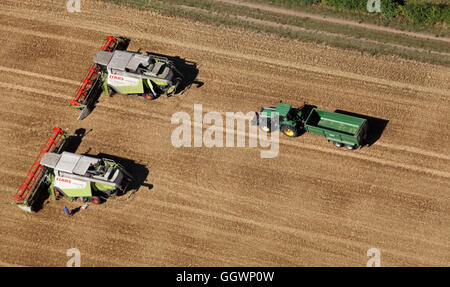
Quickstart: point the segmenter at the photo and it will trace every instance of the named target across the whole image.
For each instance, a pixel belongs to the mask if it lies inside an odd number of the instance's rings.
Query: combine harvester
[[[84,79],[81,86],[77,91],[76,98],[70,101],[70,105],[82,111],[77,120],[81,120],[88,116],[93,109],[102,92],[109,96],[115,93],[129,95],[141,96],[148,100],[153,100],[164,94],[170,96],[175,92],[178,86],[182,81],[182,75],[176,68],[173,63],[169,58],[147,52],[145,53],[126,51],[131,40],[121,37],[108,36],[106,44],[101,49],[95,56],[93,65]]]
[[[280,103],[275,107],[262,107],[260,114],[256,113],[255,118],[251,121],[255,125],[259,125],[262,131],[269,133],[274,129],[280,129],[282,133],[289,137],[296,137],[304,131],[319,135],[325,137],[337,147],[345,147],[350,150],[355,149],[363,145],[368,135],[368,123],[366,119],[360,118],[339,113],[326,111],[314,108],[310,112],[305,104],[302,108],[294,108],[290,105],[285,103]],[[273,122],[276,116],[278,119],[278,126],[274,126],[270,123]]]
[[[48,192],[53,199],[63,196],[71,197],[73,199],[80,198],[84,201],[88,201],[97,204],[103,203],[109,197],[121,193],[125,193],[133,178],[120,164],[108,159],[100,159],[64,151],[68,138],[66,134],[62,129],[55,127],[52,134],[29,171],[24,181],[16,193],[14,198],[19,207],[24,211],[31,212],[40,197],[44,191]]]

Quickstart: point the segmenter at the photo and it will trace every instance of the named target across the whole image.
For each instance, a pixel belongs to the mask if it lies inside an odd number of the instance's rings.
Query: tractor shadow
[[[337,109],[339,110],[335,110],[336,113],[339,113],[351,116],[362,118],[367,120],[368,122],[368,135],[364,145],[366,145],[369,147],[373,145],[380,138],[386,127],[389,122],[389,120],[382,119],[369,116],[350,112]]]
[[[178,56],[170,56],[162,54],[151,52],[146,52],[154,55],[168,58],[174,65],[176,69],[180,72],[183,77],[182,81],[178,86],[174,94],[179,94],[183,93],[189,89],[194,83],[198,89],[205,84],[201,81],[197,80],[197,78],[199,71],[198,67],[196,62],[190,61],[183,59]]]
[[[92,129],[86,132],[86,129],[80,128],[75,131],[73,135],[69,135],[64,143],[61,147],[61,150],[73,153],[77,151],[82,142],[84,136],[93,130]],[[43,185],[41,190],[38,191],[35,199],[31,208],[33,212],[37,212],[43,208],[45,203],[47,203],[50,196],[49,192],[46,190],[49,186]]]
[[[125,193],[118,196],[122,196],[129,193],[130,191],[134,194],[141,186],[146,187],[150,190],[153,188],[153,184],[146,182],[149,171],[147,166],[137,163],[133,160],[104,153],[100,153],[96,155],[91,155],[97,158],[103,158],[110,159],[123,166],[127,172],[133,176],[133,180],[131,184]],[[87,155],[89,154],[84,154]]]

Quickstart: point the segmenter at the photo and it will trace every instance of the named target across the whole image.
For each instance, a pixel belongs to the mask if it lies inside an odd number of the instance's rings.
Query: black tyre
[[[333,145],[336,147],[340,148],[344,146],[342,143],[337,142],[333,141]]]
[[[281,130],[283,133],[284,134],[289,137],[296,137],[298,136],[298,132],[296,128],[296,127],[293,126],[288,124],[284,124],[282,125],[281,126]]]

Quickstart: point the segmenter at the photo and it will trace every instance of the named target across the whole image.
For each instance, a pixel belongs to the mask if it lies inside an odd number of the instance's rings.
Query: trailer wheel
[[[298,132],[296,128],[293,126],[291,125],[285,124],[281,126],[281,130],[286,136],[291,137],[296,137],[298,136]]]
[[[100,197],[96,196],[92,196],[90,199],[90,202],[94,204],[101,204],[103,201]]]
[[[333,141],[333,145],[339,148],[343,147],[344,145],[341,143]]]
[[[353,145],[346,145],[346,148],[349,150],[354,150],[356,147]]]

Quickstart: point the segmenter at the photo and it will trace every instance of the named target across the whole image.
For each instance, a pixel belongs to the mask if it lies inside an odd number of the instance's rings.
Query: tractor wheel
[[[271,133],[272,132],[271,127],[271,122],[270,120],[264,121],[261,120],[259,125],[261,130],[264,132],[269,133]]]
[[[90,202],[94,204],[101,204],[103,201],[100,197],[96,196],[92,196],[90,199]]]
[[[296,137],[298,136],[298,132],[296,128],[293,126],[291,125],[285,124],[281,126],[281,130],[286,136],[291,137]]]
[[[333,145],[336,147],[340,148],[344,146],[342,143],[337,142],[333,141]]]
[[[265,125],[261,125],[260,128],[263,132],[270,133],[271,133],[271,131],[270,126]]]
[[[147,94],[143,94],[144,99],[149,100],[154,100],[158,98],[158,96],[156,96],[151,93],[145,93]]]
[[[346,145],[346,148],[349,150],[354,150],[356,147],[353,145]]]

